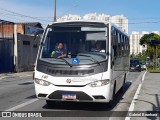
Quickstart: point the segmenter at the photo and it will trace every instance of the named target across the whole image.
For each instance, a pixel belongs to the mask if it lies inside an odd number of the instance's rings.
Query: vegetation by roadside
[[[160,73],[160,68],[154,68],[156,69],[148,68],[147,67],[147,71],[151,73]]]

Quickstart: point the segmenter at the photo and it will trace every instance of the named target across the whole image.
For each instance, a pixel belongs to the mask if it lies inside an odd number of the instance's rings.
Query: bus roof
[[[52,22],[48,25],[50,26],[58,24],[73,23],[71,24],[78,23],[88,23],[93,24],[91,23],[95,24],[93,23],[98,24],[100,25],[100,24],[104,26],[104,25],[108,25],[109,24],[114,27],[121,32],[127,36],[129,35],[120,28],[118,26],[111,22],[96,20],[69,20],[67,21],[62,21]]]

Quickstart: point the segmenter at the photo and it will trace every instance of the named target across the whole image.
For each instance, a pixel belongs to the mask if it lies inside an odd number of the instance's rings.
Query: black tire
[[[111,101],[106,105],[110,108],[112,108],[113,104],[113,100],[109,100]]]
[[[125,86],[126,78],[126,73],[124,76],[123,84],[120,90],[121,93],[122,91],[122,94],[125,90]]]
[[[56,101],[46,100],[46,103],[48,107],[54,106],[56,103]]]
[[[112,98],[108,104],[108,107],[111,108],[112,108],[113,104],[113,102],[115,94],[116,87],[116,83],[115,82],[114,87],[112,97]]]

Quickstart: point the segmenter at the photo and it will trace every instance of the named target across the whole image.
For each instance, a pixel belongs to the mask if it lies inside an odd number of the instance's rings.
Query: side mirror
[[[33,48],[37,48],[38,47],[38,43],[37,39],[39,38],[40,40],[42,33],[43,35],[44,30],[41,30],[37,31],[34,35],[34,41]]]
[[[44,30],[41,30],[37,31],[34,35],[34,39],[35,41],[38,36],[43,34]]]

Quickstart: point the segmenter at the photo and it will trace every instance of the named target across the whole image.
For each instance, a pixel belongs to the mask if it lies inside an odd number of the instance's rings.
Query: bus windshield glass
[[[72,58],[78,58],[79,60],[79,64],[93,64],[99,62],[105,61],[106,60],[107,46],[106,48],[107,43],[106,30],[107,28],[105,27],[85,26],[51,26],[46,29],[46,30],[42,43],[40,58],[41,60],[56,64],[72,64]]]

